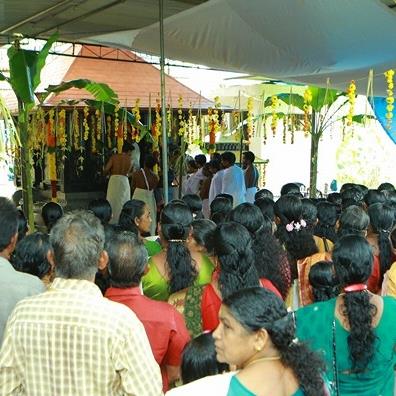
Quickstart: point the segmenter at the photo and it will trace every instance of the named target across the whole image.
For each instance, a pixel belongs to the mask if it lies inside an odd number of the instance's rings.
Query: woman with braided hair
[[[219,323],[218,314],[221,304],[222,299],[227,297],[237,291],[246,288],[260,285],[258,273],[254,265],[254,255],[252,247],[252,239],[246,228],[240,224],[235,222],[229,222],[218,226],[214,236],[214,251],[217,264],[217,269],[213,275],[212,282],[204,287],[202,295],[201,309],[203,330],[208,330],[213,331]]]
[[[325,367],[323,361],[305,345],[295,340],[295,325],[293,314],[288,312],[285,308],[282,300],[266,289],[258,287],[254,287],[238,291],[223,300],[219,314],[220,323],[213,335],[216,351],[217,360],[234,366],[239,371],[207,377],[170,391],[167,396],[189,395],[246,396],[262,395],[281,396],[327,396],[329,393],[323,377]]]
[[[393,316],[396,311],[396,300],[391,297],[381,297],[368,291],[367,281],[372,271],[373,259],[372,249],[364,237],[355,235],[348,235],[341,238],[335,245],[332,257],[336,275],[340,283],[340,288],[343,292],[337,297],[324,302],[316,303],[298,310],[296,314],[297,328],[297,335],[300,340],[307,341],[314,350],[321,351],[325,360],[327,377],[333,382],[337,395],[347,396],[358,395],[364,396],[383,395],[393,395],[394,383],[394,367],[396,363],[396,323]]]
[[[196,262],[192,258],[186,243],[191,231],[191,226],[193,219],[191,212],[186,204],[177,202],[170,202],[164,208],[161,213],[159,225],[159,234],[164,250],[150,258],[148,265],[148,272],[142,279],[143,288],[144,294],[153,299],[158,300],[166,301],[171,294],[188,287],[195,283],[202,284],[208,283],[210,280],[205,267],[197,268]]]

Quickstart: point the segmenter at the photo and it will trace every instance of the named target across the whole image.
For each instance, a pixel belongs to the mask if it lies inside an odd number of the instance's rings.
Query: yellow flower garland
[[[348,90],[347,88],[347,93],[349,104],[349,110],[347,116],[347,126],[351,126],[353,121],[354,109],[356,97],[356,85],[354,80],[352,80],[349,85]]]
[[[113,148],[112,147],[112,142],[111,125],[111,120],[112,120],[110,115],[109,114],[106,118],[107,132],[107,144],[109,149]]]
[[[386,108],[387,112],[385,115],[385,117],[387,121],[386,125],[387,129],[391,129],[392,127],[393,116],[394,104],[394,95],[393,91],[394,87],[393,79],[394,75],[394,69],[390,69],[384,73],[385,77],[386,77],[387,87],[387,96],[386,101],[387,105]]]
[[[57,143],[60,147],[63,153],[63,157],[65,155],[66,145],[67,145],[66,130],[66,112],[63,108],[58,114],[57,137]]]
[[[193,116],[192,109],[192,105],[191,101],[189,105],[188,116],[188,121],[187,136],[187,140],[188,144],[192,144],[193,142]]]
[[[271,125],[271,129],[273,133],[273,137],[275,137],[276,133],[277,123],[278,117],[277,112],[277,108],[279,104],[279,100],[278,97],[274,95],[274,96],[271,97],[271,104],[272,114]]]
[[[253,97],[249,97],[247,101],[247,128],[248,140],[250,144],[251,139],[253,136],[254,131],[253,114],[253,110],[254,102]]]
[[[48,174],[50,181],[55,181],[57,180],[56,161],[56,156],[55,152],[48,152],[47,155]]]
[[[83,110],[83,114],[84,116],[83,120],[84,136],[84,141],[87,141],[89,137],[89,132],[90,132],[88,120],[89,112],[89,107],[87,106],[85,106]]]
[[[80,140],[79,119],[78,121],[78,111],[75,107],[72,112],[72,121],[73,141],[73,145],[75,150],[78,151],[80,148],[81,143]]]
[[[183,100],[182,96],[179,96],[178,101],[178,112],[179,128],[178,132],[179,136],[184,136],[185,132],[185,127],[186,129],[183,113]]]
[[[95,154],[97,153],[96,142],[96,138],[95,121],[95,116],[93,115],[91,115],[91,127],[92,125],[91,132],[91,151],[94,155]]]
[[[308,136],[310,129],[311,125],[309,115],[310,115],[312,98],[312,94],[311,89],[307,88],[304,93],[304,103],[303,107],[304,113],[304,126],[303,128],[305,137],[306,136]]]
[[[98,109],[97,108],[95,112],[96,120],[96,138],[99,142],[101,140],[102,122],[101,111]]]

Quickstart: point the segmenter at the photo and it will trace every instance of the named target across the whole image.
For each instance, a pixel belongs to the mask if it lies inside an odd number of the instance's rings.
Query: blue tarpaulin
[[[384,129],[385,131],[394,143],[396,143],[396,115],[394,110],[393,115],[393,121],[392,126],[389,130],[386,126],[387,124],[387,118],[386,120],[385,115],[387,112],[386,107],[387,103],[386,102],[386,98],[380,97],[374,97],[374,109],[373,109],[376,117]]]

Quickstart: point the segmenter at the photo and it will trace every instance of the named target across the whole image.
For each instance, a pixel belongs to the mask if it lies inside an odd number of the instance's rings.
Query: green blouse
[[[151,258],[149,259],[148,266],[149,269],[147,273],[142,279],[143,291],[145,295],[155,300],[167,301],[170,295],[169,286],[168,281],[164,278]],[[214,269],[214,265],[206,255],[202,255],[202,259],[203,257],[201,268],[195,281],[194,284],[200,285],[204,285],[210,283],[212,274]]]
[[[326,377],[334,382],[334,374],[333,363],[334,359],[333,346],[333,320],[335,324],[335,332],[336,356],[339,392],[343,396],[350,396],[358,394],[362,396],[383,395],[392,395],[394,384],[394,367],[396,363],[396,322],[394,318],[396,310],[396,299],[389,297],[383,297],[384,306],[382,316],[378,324],[373,330],[376,337],[374,348],[375,353],[366,371],[359,373],[351,373],[351,362],[348,347],[348,338],[349,332],[342,327],[338,320],[334,318],[336,299],[312,304],[300,309],[296,313],[297,335],[300,340],[308,342],[312,349],[321,353],[326,363]]]
[[[255,396],[255,394],[253,393],[241,383],[236,375],[234,375],[231,380],[230,382],[230,386],[228,391],[227,396]],[[302,396],[305,394],[299,389],[291,396]]]
[[[158,242],[146,239],[145,241],[144,239],[144,244],[147,251],[149,257],[151,257],[159,253],[162,249],[161,245]]]

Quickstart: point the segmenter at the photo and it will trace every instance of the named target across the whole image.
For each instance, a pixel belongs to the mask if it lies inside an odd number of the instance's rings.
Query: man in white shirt
[[[203,174],[203,167],[206,163],[206,156],[202,154],[200,154],[194,157],[195,162],[198,167],[198,170],[192,175],[188,178],[187,183],[185,194],[195,194],[199,195],[200,187],[204,179],[206,179],[206,178]]]
[[[234,164],[236,160],[235,155],[231,152],[224,152],[221,156],[222,165],[224,169],[222,184],[222,193],[227,193],[233,196],[234,200],[233,205],[235,207],[242,203],[246,202],[246,190],[244,174],[243,170],[239,167]]]
[[[213,175],[209,191],[209,205],[215,199],[218,194],[221,194],[222,190],[222,183],[224,170],[222,169],[221,168],[221,162],[215,159],[211,161],[210,160],[209,166],[210,164],[210,171]]]

